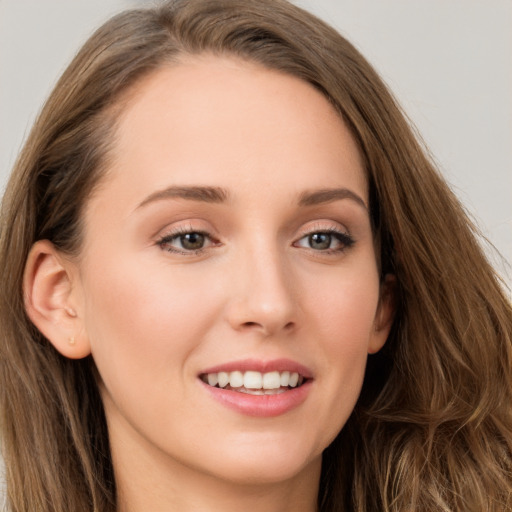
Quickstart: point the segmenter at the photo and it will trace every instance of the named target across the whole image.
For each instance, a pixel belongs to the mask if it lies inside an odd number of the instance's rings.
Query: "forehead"
[[[298,78],[239,59],[204,55],[183,58],[181,62],[164,66],[138,82],[126,97],[118,120],[115,139],[110,160],[111,166],[107,181],[116,180],[119,187],[124,182],[131,186],[134,197],[171,184],[191,184],[237,186],[243,174],[246,184],[254,180],[254,186],[267,186],[280,180],[291,189],[296,185],[305,188],[338,186],[342,176],[366,198],[367,186],[360,153],[354,140],[340,116],[326,98],[310,84]]]

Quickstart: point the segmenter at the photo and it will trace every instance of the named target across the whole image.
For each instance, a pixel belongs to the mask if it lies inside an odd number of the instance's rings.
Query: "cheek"
[[[316,279],[315,288],[311,282],[308,288],[313,291],[309,295],[307,309],[314,312],[319,323],[318,327],[323,333],[324,338],[332,351],[366,352],[368,342],[374,331],[375,317],[379,299],[379,282],[376,268],[374,264],[364,266],[360,269],[354,269],[349,272],[341,272],[336,276],[328,276],[320,282]]]
[[[165,267],[149,266],[126,262],[122,265],[103,266],[102,275],[92,272],[88,281],[86,300],[86,329],[95,361],[106,385],[126,380],[126,375],[142,384],[150,378],[154,380],[159,378],[167,380],[177,378],[177,372],[168,371],[187,359],[187,355],[198,346],[204,334],[218,315],[215,306],[218,302],[213,296],[215,292],[211,288],[203,290],[199,288],[200,280],[196,283],[190,281],[190,276],[172,273]],[[187,370],[180,367],[180,373]]]
[[[358,394],[364,374],[368,353],[368,349],[374,330],[374,319],[377,300],[374,294],[361,293],[357,290],[351,290],[350,295],[344,294],[333,294],[330,301],[325,301],[322,313],[323,355],[326,359],[325,366],[329,373],[328,378],[337,383],[333,387],[340,387],[344,396]]]
[[[322,358],[319,364],[323,371],[318,377],[318,384],[322,389],[322,403],[318,405],[315,415],[325,426],[318,444],[325,446],[331,442],[347,421],[358,399],[364,377],[370,341],[375,332],[374,323],[379,296],[379,287],[377,274],[370,266],[366,273],[341,276],[336,281],[324,282],[323,291],[318,291],[312,295],[307,309],[317,312],[314,316],[316,324],[310,334],[315,340],[317,354]],[[363,279],[361,275],[370,277]]]

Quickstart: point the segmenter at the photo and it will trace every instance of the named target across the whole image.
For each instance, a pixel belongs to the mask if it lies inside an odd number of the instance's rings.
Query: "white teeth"
[[[280,376],[279,372],[275,371],[274,372],[266,373],[263,376],[263,388],[266,389],[276,389],[280,388],[281,385],[280,380]]]
[[[282,372],[275,371],[264,373],[253,371],[248,371],[244,372],[238,371],[233,371],[229,373],[227,372],[210,373],[202,376],[203,381],[208,383],[212,387],[218,386],[224,388],[229,385],[232,388],[252,394],[275,394],[280,391],[285,391],[285,389],[280,389],[289,387],[293,388],[301,385],[304,381],[304,377],[295,372],[286,371]]]
[[[244,375],[243,382],[243,386],[248,389],[262,389],[262,374],[259,372],[251,371],[247,371]]]
[[[224,388],[229,382],[229,376],[227,372],[220,372],[216,375],[218,375],[218,383],[219,387]]]
[[[242,387],[244,384],[244,375],[239,371],[234,371],[230,373],[229,382],[231,387],[236,388]]]

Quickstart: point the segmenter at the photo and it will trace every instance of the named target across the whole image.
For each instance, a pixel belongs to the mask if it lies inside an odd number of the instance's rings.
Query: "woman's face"
[[[84,249],[79,262],[74,292],[83,327],[79,342],[88,344],[99,371],[115,464],[181,469],[238,482],[272,482],[286,480],[303,471],[318,471],[322,453],[348,419],[360,392],[368,353],[379,350],[387,337],[391,314],[389,303],[379,303],[379,278],[368,210],[368,190],[360,154],[347,128],[323,95],[301,80],[242,61],[203,56],[161,69],[137,84],[120,119],[109,171],[85,210]]]

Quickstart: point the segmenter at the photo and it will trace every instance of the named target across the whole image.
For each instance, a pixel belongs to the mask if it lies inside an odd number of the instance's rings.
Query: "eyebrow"
[[[354,201],[368,211],[368,208],[364,200],[358,195],[349,189],[343,188],[336,188],[332,189],[323,189],[303,192],[299,197],[299,206],[314,206],[344,199],[349,199]]]
[[[137,209],[157,201],[169,199],[181,199],[211,203],[222,203],[227,201],[229,194],[227,190],[220,187],[204,186],[171,186],[164,189],[156,191],[145,198],[137,207]],[[344,199],[351,199],[368,211],[368,207],[362,198],[351,190],[344,188],[335,188],[333,189],[323,189],[311,191],[305,191],[299,195],[299,206],[313,206],[332,202]]]
[[[152,202],[168,199],[181,199],[211,203],[222,203],[226,201],[228,197],[228,192],[224,189],[219,187],[201,186],[170,186],[170,187],[154,192],[147,197],[139,204],[137,208],[140,208]]]

